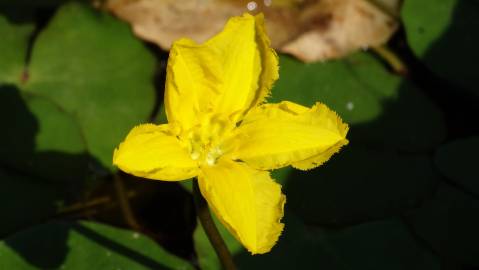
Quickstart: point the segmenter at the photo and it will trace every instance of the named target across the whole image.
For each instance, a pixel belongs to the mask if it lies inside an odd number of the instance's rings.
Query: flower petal
[[[266,97],[269,96],[272,87],[274,83],[279,77],[279,62],[278,57],[271,45],[269,38],[266,32],[264,21],[264,17],[262,13],[255,16],[256,22],[256,41],[258,49],[260,54],[261,70],[259,81],[258,90],[256,91],[256,95],[252,103],[250,108],[255,106],[263,102]]]
[[[247,114],[233,136],[229,139],[225,148],[231,151],[227,155],[234,160],[241,160],[255,168],[265,170],[274,169],[290,165],[299,169],[307,170],[318,166],[326,161],[344,145],[348,143],[346,136],[348,128],[335,113],[319,102],[311,109],[288,101],[275,104],[266,104],[255,108]]]
[[[198,166],[196,162],[192,160],[186,148],[182,146],[176,136],[172,135],[169,125],[142,124],[132,129],[126,138],[115,151],[113,157],[113,164],[117,166],[122,170],[133,175],[151,179],[171,181],[182,180],[192,178],[198,174]]]
[[[240,242],[253,254],[259,254],[268,252],[273,247],[282,231],[284,224],[279,222],[282,217],[285,200],[285,196],[281,192],[281,186],[271,179],[268,172],[256,170],[243,163],[220,159],[216,165],[202,167],[199,177],[199,182],[200,190],[219,219]]]
[[[222,32],[203,44],[197,44],[193,41],[188,39],[181,39],[174,43],[171,49],[167,70],[167,78],[165,96],[166,111],[169,122],[178,122],[182,124],[184,129],[188,129],[194,125],[198,115],[205,112],[212,112],[228,116],[238,120],[241,115],[250,108],[263,100],[268,94],[273,83],[278,77],[278,60],[274,50],[270,48],[270,43],[264,29],[264,21],[262,15],[254,17],[248,14],[238,17],[234,17],[229,20]]]

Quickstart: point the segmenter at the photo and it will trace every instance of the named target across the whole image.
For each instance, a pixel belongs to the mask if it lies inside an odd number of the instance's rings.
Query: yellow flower
[[[281,186],[272,179],[268,171],[290,165],[298,169],[307,170],[321,165],[342,146],[348,143],[346,136],[348,128],[335,113],[319,102],[311,108],[286,101],[274,104],[262,104],[268,95],[274,81],[278,79],[278,59],[265,32],[263,16],[244,15],[230,19],[222,32],[203,44],[198,44],[188,39],[181,39],[175,42],[171,48],[167,70],[166,90],[164,100],[169,124],[148,124],[140,125],[132,129],[126,138],[114,152],[113,163],[124,171],[137,176],[158,180],[175,181],[198,177],[201,192],[216,215],[235,237],[253,254],[268,252],[275,244],[284,226],[281,222],[285,197],[281,192]]]

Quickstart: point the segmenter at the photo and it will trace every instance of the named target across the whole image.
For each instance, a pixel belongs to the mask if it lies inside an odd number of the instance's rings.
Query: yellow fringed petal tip
[[[145,124],[133,128],[125,139],[114,152],[113,163],[124,171],[137,176],[158,180],[175,181],[198,177],[201,192],[214,212],[229,231],[253,254],[262,254],[270,251],[277,241],[284,227],[281,221],[285,199],[280,186],[270,176],[268,170],[289,166],[304,170],[312,169],[322,164],[349,142],[346,138],[348,127],[335,113],[319,102],[310,108],[287,101],[275,104],[263,104],[278,76],[278,58],[266,34],[263,16],[244,15],[230,19],[221,33],[201,45],[185,38],[173,43],[168,61],[165,94],[165,105],[168,123],[163,125]]]

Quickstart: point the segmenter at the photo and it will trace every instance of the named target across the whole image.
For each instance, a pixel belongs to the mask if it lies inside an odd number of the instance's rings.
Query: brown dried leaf
[[[338,58],[358,49],[367,47],[380,45],[386,42],[398,26],[393,11],[381,8],[385,6],[372,4],[372,1],[386,2],[387,8],[395,7],[391,3],[399,3],[399,0],[271,0],[256,1],[208,0],[107,0],[106,8],[124,20],[131,24],[136,35],[146,40],[157,44],[164,49],[169,49],[173,41],[183,37],[188,37],[198,42],[203,42],[221,30],[228,17],[240,15],[245,12],[257,13],[261,11],[265,14],[268,32],[271,38],[273,47],[282,52],[290,53],[304,61],[308,62]]]
[[[397,21],[390,15],[384,12],[376,6],[365,0],[322,0],[310,6],[302,12],[300,22],[303,30],[300,36],[292,40],[280,48],[281,51],[292,54],[306,62],[336,58],[341,57],[351,52],[361,48],[367,48],[371,46],[378,46],[387,42],[392,33],[397,29]]]

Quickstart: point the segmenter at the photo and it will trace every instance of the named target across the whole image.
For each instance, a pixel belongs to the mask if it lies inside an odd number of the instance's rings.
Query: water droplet
[[[254,1],[250,1],[252,2],[248,2],[247,5],[247,9],[250,11],[252,11],[256,9],[257,7],[257,3]]]
[[[136,232],[132,234],[132,236],[134,239],[138,239],[140,237],[139,233]]]
[[[268,7],[271,6],[272,2],[272,0],[264,0],[264,5]]]
[[[346,104],[346,109],[350,111],[354,109],[354,103],[350,101]]]

